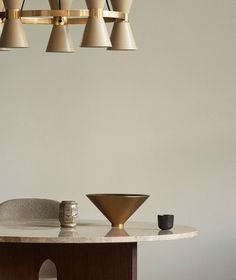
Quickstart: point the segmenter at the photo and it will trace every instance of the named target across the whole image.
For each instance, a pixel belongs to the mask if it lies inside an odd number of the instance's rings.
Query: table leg
[[[37,255],[37,251],[33,249],[30,244],[6,243],[0,243],[0,280],[38,280],[38,275],[41,264],[40,260]]]
[[[0,280],[38,280],[38,273],[41,265],[46,259],[50,259],[56,264],[58,275],[58,280],[137,280],[137,243],[108,243],[62,244],[34,244],[12,243],[2,243],[0,246]]]

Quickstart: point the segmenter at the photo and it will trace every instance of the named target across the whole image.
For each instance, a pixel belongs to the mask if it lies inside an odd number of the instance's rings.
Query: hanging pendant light
[[[89,15],[87,23],[84,32],[82,40],[81,47],[110,47],[111,45],[110,39],[108,33],[103,16],[103,9],[105,2],[105,0],[86,0],[87,6],[89,10]]]
[[[112,30],[111,37],[112,47],[108,48],[108,50],[135,50],[137,49],[135,41],[133,35],[130,25],[130,23],[125,21],[120,21],[122,22],[115,22]]]
[[[67,18],[65,17],[54,17],[53,23],[53,27],[51,33],[46,51],[47,52],[61,52],[68,53],[73,52],[75,51],[70,33],[67,23]],[[68,10],[70,9],[72,2],[72,0],[49,0],[49,3],[52,10],[62,10],[60,9]]]
[[[20,16],[20,11],[23,1],[24,0],[4,0],[4,3],[6,11],[6,19],[4,24],[0,41],[0,48],[25,48],[29,47],[28,41],[21,21]]]
[[[52,29],[46,51],[49,52],[60,52],[65,53],[74,52],[74,48],[69,30],[69,24],[86,24],[81,43],[81,47],[89,47],[106,48],[110,50],[135,50],[136,47],[129,21],[129,11],[133,0],[110,0],[114,10],[110,10],[109,0],[91,0],[85,0],[87,5],[87,9],[81,9],[71,10],[72,0],[48,0],[51,8],[50,10],[24,10],[23,7],[26,0],[0,0],[0,30],[3,22],[3,28],[0,40],[0,50],[3,48],[24,48],[29,46],[23,26],[23,24],[43,24],[52,25]],[[110,40],[106,26],[106,23],[114,22]],[[105,1],[106,1],[109,10],[104,10]]]
[[[52,29],[48,44],[46,51],[49,52],[73,52],[75,51],[70,33],[68,27],[68,25],[60,24],[54,24],[53,28]]]
[[[111,39],[112,47],[109,47],[108,50],[135,50],[137,49],[136,45],[130,25],[128,19],[123,20],[125,21],[121,21],[117,20],[114,24],[111,35]],[[128,14],[130,11],[132,3],[132,0],[111,0],[112,6],[114,10],[118,10]]]
[[[25,33],[20,19],[6,19],[5,23],[4,24],[0,41],[0,47],[3,48],[25,48],[29,47],[28,41]]]

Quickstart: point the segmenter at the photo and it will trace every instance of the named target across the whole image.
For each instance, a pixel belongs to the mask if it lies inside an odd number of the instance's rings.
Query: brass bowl
[[[150,195],[138,194],[87,194],[87,196],[92,202],[103,214],[111,223],[112,227],[116,227],[123,228],[125,223],[129,218],[144,202]]]

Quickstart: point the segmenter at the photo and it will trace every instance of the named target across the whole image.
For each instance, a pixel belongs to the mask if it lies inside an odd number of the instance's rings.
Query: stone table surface
[[[195,237],[198,233],[197,229],[187,226],[183,226],[177,225],[169,231],[163,231],[159,229],[156,223],[138,222],[127,222],[124,229],[112,228],[107,221],[97,221],[81,220],[75,228],[69,229],[60,227],[58,220],[46,220],[16,221],[0,221],[0,242],[29,243],[110,243],[117,242],[121,243],[126,242],[139,242],[150,241],[171,240]]]

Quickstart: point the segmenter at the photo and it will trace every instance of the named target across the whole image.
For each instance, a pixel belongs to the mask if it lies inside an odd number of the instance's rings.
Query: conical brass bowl
[[[125,223],[129,218],[144,202],[150,195],[138,194],[109,194],[88,194],[86,195],[92,202],[103,214],[111,223],[112,227],[116,227],[123,228]]]

